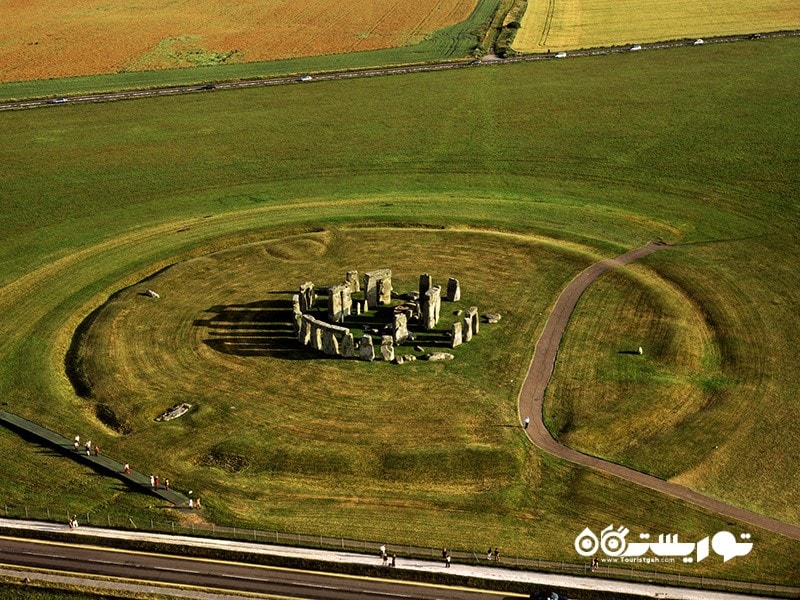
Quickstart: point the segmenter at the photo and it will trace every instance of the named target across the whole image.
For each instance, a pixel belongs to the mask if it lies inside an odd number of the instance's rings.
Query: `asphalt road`
[[[434,63],[393,67],[383,67],[341,72],[320,73],[314,75],[278,77],[200,85],[176,86],[139,90],[109,92],[52,98],[31,99],[22,101],[0,102],[0,110],[17,110],[73,104],[111,101],[194,93],[209,93],[213,91],[293,84],[307,84],[320,81],[402,74],[417,72],[426,72],[545,60],[559,60],[571,57],[593,56],[632,52],[634,47],[639,51],[663,49],[686,46],[740,42],[756,43],[761,39],[796,36],[800,36],[800,30],[791,31],[707,38],[699,45],[695,40],[680,40],[660,43],[628,45],[623,47],[603,48],[554,53],[525,55],[503,59],[491,56],[481,60]]]
[[[85,574],[136,580],[147,586],[153,583],[195,586],[210,590],[245,592],[275,595],[287,598],[322,600],[396,599],[409,600],[492,600],[522,597],[517,595],[506,595],[480,590],[417,584],[373,578],[367,578],[203,559],[196,559],[68,544],[3,538],[0,541],[0,564],[59,571],[63,573]]]

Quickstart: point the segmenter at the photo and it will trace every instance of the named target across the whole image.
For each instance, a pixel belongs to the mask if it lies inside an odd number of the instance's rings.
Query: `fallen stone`
[[[456,357],[452,354],[444,352],[435,352],[427,355],[425,359],[429,361],[447,361],[452,360]]]
[[[499,313],[487,313],[483,315],[483,318],[487,323],[492,324],[496,323],[500,321],[502,317]]]

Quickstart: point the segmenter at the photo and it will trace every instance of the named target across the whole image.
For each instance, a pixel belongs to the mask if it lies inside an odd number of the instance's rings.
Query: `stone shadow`
[[[208,337],[203,342],[217,352],[240,356],[269,356],[292,360],[319,359],[318,354],[300,345],[294,333],[291,320],[292,312],[292,304],[290,299],[269,299],[243,304],[217,305],[209,307],[204,312],[210,316],[193,321],[194,326],[208,328]]]

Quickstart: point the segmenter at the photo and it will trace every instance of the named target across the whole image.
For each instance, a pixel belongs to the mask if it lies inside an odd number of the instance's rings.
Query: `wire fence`
[[[173,520],[148,519],[138,516],[103,513],[76,513],[65,508],[38,508],[2,504],[2,516],[15,519],[39,520],[67,524],[74,515],[81,525],[126,530],[140,530],[150,532],[213,538],[245,542],[351,552],[374,556],[380,565],[380,542],[270,530],[191,523],[186,524]],[[563,574],[592,576],[637,582],[762,595],[778,595],[789,598],[800,598],[800,587],[776,583],[745,582],[648,570],[640,565],[605,564],[601,562],[593,571],[589,561],[579,563],[506,555],[488,557],[486,553],[449,549],[451,560],[455,563],[500,567]],[[402,544],[386,544],[387,552],[401,557],[442,560],[442,549]]]

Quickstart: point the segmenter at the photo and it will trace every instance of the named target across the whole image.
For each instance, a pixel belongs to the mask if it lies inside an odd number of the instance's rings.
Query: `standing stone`
[[[422,298],[421,314],[420,318],[422,326],[424,330],[430,330],[434,329],[439,320],[441,304],[441,286],[432,286],[425,294]]]
[[[457,321],[453,323],[452,328],[452,333],[451,348],[455,348],[462,344],[462,323]]]
[[[394,313],[393,326],[393,338],[396,344],[401,344],[407,340],[409,336],[408,325],[408,313],[404,311],[399,311]]]
[[[359,316],[361,315],[362,310],[362,306],[360,302],[356,302],[355,305],[356,315]]]
[[[465,318],[468,318],[472,320],[472,324],[473,334],[477,335],[479,332],[479,321],[478,308],[474,306],[468,308],[466,314]]]
[[[430,274],[425,273],[420,275],[419,280],[419,297],[423,298],[428,291],[432,286],[432,278]]]
[[[375,358],[375,353],[371,336],[365,335],[360,339],[359,348],[359,359],[366,361],[373,361]]]
[[[447,300],[453,302],[459,301],[461,297],[461,293],[460,286],[458,279],[454,278],[449,278],[448,282],[447,291]]]
[[[382,336],[381,349],[380,348],[381,355],[384,361],[389,362],[393,361],[395,357],[394,349],[393,344],[393,340],[392,336],[388,335]]]
[[[298,311],[293,314],[293,330],[295,335],[298,339],[302,341],[302,336],[303,318],[302,320],[303,315]]]
[[[311,334],[312,330],[311,325],[310,318],[307,314],[302,317],[302,325],[300,335],[300,340],[303,345],[308,346],[311,342]]]
[[[304,313],[309,312],[314,307],[316,300],[316,294],[313,282],[305,282],[300,286],[299,291],[300,310]]]
[[[340,354],[338,341],[333,332],[327,329],[324,329],[322,337],[322,349],[325,354],[328,355],[338,356]]]
[[[350,316],[352,312],[352,304],[351,289],[347,283],[343,283],[329,288],[328,309],[328,318],[330,322],[335,323],[343,322],[345,318]]]
[[[390,269],[382,269],[365,273],[363,277],[364,289],[365,298],[369,306],[375,307],[389,304],[391,303],[392,281],[391,282],[392,273]]]
[[[315,321],[311,323],[312,327],[312,343],[315,350],[322,351],[323,349],[323,329],[320,327],[318,322]]]
[[[355,357],[356,354],[354,338],[352,333],[348,331],[343,337],[343,338],[340,350],[340,355],[346,358],[350,358]]]
[[[471,341],[473,334],[473,327],[472,329],[473,322],[471,318],[465,317],[463,320],[463,327],[462,338],[464,343]]]
[[[357,270],[351,270],[346,273],[345,283],[349,286],[352,292],[359,292],[360,290],[359,274]]]

